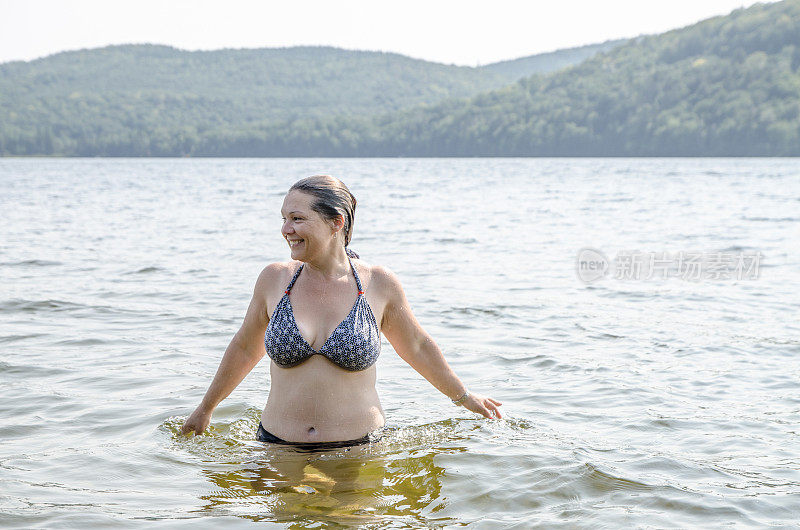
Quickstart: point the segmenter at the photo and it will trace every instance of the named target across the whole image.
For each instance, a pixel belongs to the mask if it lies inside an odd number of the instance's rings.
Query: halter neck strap
[[[303,268],[304,264],[301,264],[301,265],[297,270],[293,276],[290,282],[285,290],[285,293],[288,294],[291,289],[296,281],[296,280],[300,273]]]
[[[364,293],[363,288],[358,275],[355,268],[349,255],[348,256],[348,260],[349,262],[355,278],[359,293],[359,294],[363,294]]]
[[[364,294],[363,288],[358,275],[349,255],[348,260],[350,264],[353,274],[355,278],[359,293],[359,295]],[[295,283],[299,275],[305,264],[301,264],[301,265],[295,273],[290,282],[285,290],[285,293],[288,294]]]

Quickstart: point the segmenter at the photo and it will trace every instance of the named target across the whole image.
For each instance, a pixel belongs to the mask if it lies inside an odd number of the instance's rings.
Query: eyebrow
[[[292,211],[285,215],[291,215],[297,213],[303,214],[302,213],[304,212],[298,211]],[[282,211],[281,213],[283,213]]]

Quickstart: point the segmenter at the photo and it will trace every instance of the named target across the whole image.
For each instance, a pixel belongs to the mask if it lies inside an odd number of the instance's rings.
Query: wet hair
[[[342,231],[344,235],[344,244],[347,255],[354,258],[360,258],[356,252],[348,248],[352,235],[355,211],[357,203],[356,199],[342,181],[329,175],[315,175],[300,180],[291,186],[289,192],[294,190],[309,194],[315,198],[311,208],[322,216],[325,220],[334,221],[340,214],[344,219],[344,225]]]

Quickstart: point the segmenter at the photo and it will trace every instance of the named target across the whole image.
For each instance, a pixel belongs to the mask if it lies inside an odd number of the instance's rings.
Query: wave
[[[82,304],[78,304],[66,301],[49,299],[47,300],[36,300],[12,299],[0,303],[0,313],[32,312],[45,311],[70,311],[88,308],[88,306]]]
[[[38,337],[45,336],[45,334],[33,333],[34,334],[20,335],[14,335],[0,336],[0,343],[7,343],[19,341]]]
[[[770,218],[772,217],[752,217],[742,216],[741,219],[743,220],[763,222],[791,222],[800,221],[800,218],[792,217]]]
[[[133,271],[129,271],[121,274],[125,275],[140,274],[145,274],[157,272],[164,272],[169,273],[170,271],[161,267],[155,266],[147,266]]]
[[[64,264],[58,261],[47,260],[37,259],[31,259],[15,262],[0,262],[0,266],[19,267],[36,267],[59,266]]]

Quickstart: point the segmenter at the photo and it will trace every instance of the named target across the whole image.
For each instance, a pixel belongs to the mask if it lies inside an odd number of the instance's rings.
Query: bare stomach
[[[261,423],[266,430],[284,440],[294,442],[317,442],[351,440],[359,438],[385,425],[385,416],[375,388],[376,369],[374,365],[368,369],[357,372],[349,372],[339,368],[322,355],[315,355],[301,364],[291,368],[283,368],[271,362],[271,384],[268,401],[261,417]]]

